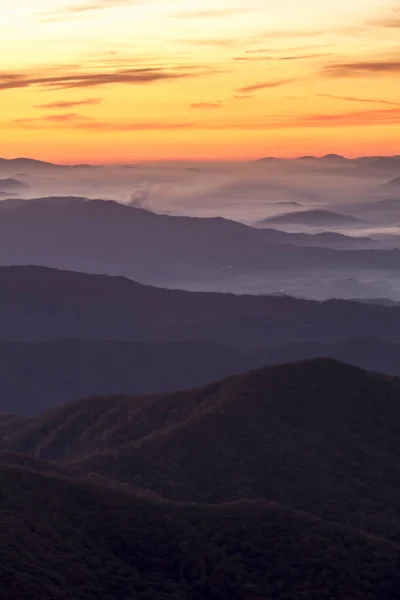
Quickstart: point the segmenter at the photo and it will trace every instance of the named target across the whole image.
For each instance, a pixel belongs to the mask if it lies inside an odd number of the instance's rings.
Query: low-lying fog
[[[400,247],[400,157],[375,157],[353,160],[348,160],[335,156],[317,159],[311,157],[295,160],[265,159],[251,163],[162,163],[96,167],[84,166],[59,168],[22,160],[17,163],[11,161],[0,162],[0,198],[34,198],[46,196],[83,196],[89,198],[111,199],[162,214],[204,217],[223,217],[261,228],[271,228],[288,232],[318,233],[330,231],[356,237],[369,237],[373,247],[385,249]],[[285,293],[318,298],[333,297],[383,297],[400,299],[400,277],[396,273],[371,270],[368,274],[342,269],[340,271],[284,272],[280,277],[276,272],[268,278],[251,273],[219,282],[170,282],[171,286],[178,285],[192,289],[220,289],[238,292],[267,293]]]

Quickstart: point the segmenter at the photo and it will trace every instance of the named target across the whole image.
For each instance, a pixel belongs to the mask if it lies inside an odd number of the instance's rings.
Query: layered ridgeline
[[[150,284],[182,287],[207,285],[211,288],[219,282],[234,282],[235,278],[258,273],[275,275],[279,272],[313,269],[332,269],[348,273],[349,269],[400,270],[399,250],[383,250],[365,238],[358,239],[345,236],[303,236],[255,228],[221,218],[197,218],[162,215],[131,206],[126,206],[110,201],[93,200],[88,202],[83,198],[51,198],[26,202],[18,200],[2,203],[0,213],[0,257],[3,264],[32,264],[97,273],[126,276]]]
[[[29,419],[6,417],[0,420],[2,488],[0,498],[2,515],[1,544],[10,548],[0,566],[0,588],[5,598],[86,599],[99,595],[103,598],[241,598],[388,599],[398,598],[400,536],[398,475],[400,406],[400,380],[374,374],[333,361],[319,360],[256,370],[196,390],[153,396],[93,398],[73,403],[39,417]]]
[[[203,340],[249,349],[280,343],[299,341],[337,342],[354,337],[374,336],[395,342],[400,341],[400,307],[338,300],[320,302],[303,300],[284,296],[255,296],[168,290],[142,285],[125,278],[94,275],[37,267],[0,267],[0,339],[4,342],[33,342],[69,338],[158,342]]]
[[[136,394],[166,392],[191,388],[254,368],[266,365],[274,365],[319,357],[328,357],[386,374],[400,376],[400,344],[378,338],[371,337],[346,340],[334,343],[314,342],[302,342],[273,345],[261,348],[242,349],[207,341],[152,342],[116,341],[76,339],[29,343],[0,343],[0,386],[2,393],[0,400],[0,412],[24,415],[35,415],[75,399],[97,395]]]
[[[92,395],[154,393],[191,388],[257,367],[316,357],[329,357],[392,375],[400,375],[400,306],[346,301],[315,302],[280,296],[237,296],[230,294],[186,292],[145,286],[123,278],[68,272],[38,267],[0,267],[0,384],[3,391],[0,401],[0,412],[33,415],[72,400]]]

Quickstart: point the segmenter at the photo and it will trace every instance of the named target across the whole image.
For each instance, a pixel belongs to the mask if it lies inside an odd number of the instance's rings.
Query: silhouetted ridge
[[[339,341],[353,337],[374,336],[393,341],[400,341],[400,307],[394,307],[336,300],[321,302],[310,301],[283,296],[260,296],[168,290],[142,285],[125,278],[95,275],[37,267],[0,267],[0,338],[4,341],[41,341],[68,338],[138,341],[146,342],[205,341],[241,348],[256,348],[284,342]]]
[[[396,515],[400,507],[397,466],[400,458],[400,380],[375,374],[329,359],[318,359],[252,371],[196,390],[153,396],[93,398],[71,404],[41,417],[27,420],[15,428],[3,447],[49,460],[61,460],[142,489],[149,489],[173,501],[218,503],[259,497],[385,537],[400,540],[400,528],[396,524]]]

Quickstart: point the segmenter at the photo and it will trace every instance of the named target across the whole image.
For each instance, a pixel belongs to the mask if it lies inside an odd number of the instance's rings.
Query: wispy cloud
[[[86,98],[81,100],[69,101],[58,101],[37,105],[36,108],[45,109],[57,109],[55,110],[71,108],[78,106],[87,105],[98,105],[102,102],[102,98]]]
[[[236,94],[233,96],[233,100],[240,100],[238,101],[250,100],[254,98],[255,96],[251,94]]]
[[[392,108],[394,109],[382,109],[348,112],[347,113],[311,115],[298,118],[298,125],[303,127],[334,126],[360,126],[381,125],[396,124],[400,123],[400,109]]]
[[[257,119],[246,121],[226,121],[154,122],[150,121],[138,122],[116,120],[112,121],[106,121],[91,119],[75,113],[69,113],[49,116],[43,119],[20,119],[15,121],[0,123],[0,128],[14,128],[19,126],[38,130],[72,128],[79,130],[96,132],[101,134],[155,131],[192,130],[236,130],[249,131],[283,129],[296,129],[342,127],[373,126],[392,125],[400,123],[400,108],[392,108],[336,113],[308,114],[284,118],[279,114],[266,119]]]
[[[252,9],[246,8],[236,8],[216,9],[210,10],[188,11],[177,12],[169,16],[175,18],[191,19],[206,18],[224,18],[247,13],[252,12]]]
[[[351,96],[343,96],[331,94],[318,94],[315,96],[319,97],[331,99],[336,99],[344,101],[360,103],[364,103],[379,104],[395,106],[400,106],[400,102],[396,102],[382,99],[364,98]]]
[[[48,69],[44,69],[42,73],[34,75],[31,71],[10,73],[11,72],[0,72],[0,90],[4,90],[33,87],[35,86],[47,89],[61,89],[84,88],[96,87],[105,85],[120,84],[149,84],[166,80],[175,79],[181,79],[200,75],[192,70],[186,71],[182,69],[174,71],[158,68],[149,68],[127,69],[99,72],[84,71],[80,72],[66,72],[63,74],[59,74],[54,71],[50,75]]]
[[[385,60],[363,61],[355,62],[332,64],[324,67],[323,72],[326,75],[334,77],[343,77],[358,76],[374,74],[395,74],[400,73],[400,59],[396,58],[397,59]]]
[[[371,25],[384,28],[394,28],[392,29],[400,28],[400,5],[394,6],[390,12],[386,12],[384,15],[370,22],[367,24]]]
[[[23,118],[12,121],[17,124],[28,125],[36,125],[40,126],[47,123],[62,123],[79,122],[79,123],[87,121],[91,118],[77,113],[63,113],[57,114],[44,116],[39,118]]]
[[[305,60],[325,57],[330,55],[326,53],[315,53],[311,54],[281,56],[261,55],[263,54],[251,55],[243,56],[234,58],[235,61],[286,61]]]
[[[296,80],[293,79],[284,80],[272,81],[262,82],[253,84],[239,88],[235,91],[241,94],[246,94],[257,91],[265,89],[269,89],[278,87],[291,84]]]
[[[223,107],[223,105],[221,101],[216,101],[218,102],[199,102],[190,104],[191,109],[192,108],[199,109],[218,109]]]
[[[77,18],[86,16],[95,11],[111,9],[123,6],[134,6],[141,3],[140,0],[94,0],[85,3],[71,4],[67,4],[63,7],[61,7],[54,11],[48,11],[39,15],[42,21],[49,21],[49,22],[61,20],[67,16]]]
[[[40,118],[30,118],[18,119],[0,124],[0,128],[14,128],[20,126],[35,130],[61,129],[65,128],[91,131],[101,133],[111,133],[116,132],[120,133],[138,131],[166,131],[184,129],[197,128],[200,124],[197,122],[166,122],[107,120],[99,120],[76,113],[61,113],[63,114],[50,115]]]
[[[195,39],[183,39],[175,40],[182,44],[192,46],[200,46],[211,47],[213,46],[223,48],[234,48],[239,46],[243,43],[237,38],[205,38]]]

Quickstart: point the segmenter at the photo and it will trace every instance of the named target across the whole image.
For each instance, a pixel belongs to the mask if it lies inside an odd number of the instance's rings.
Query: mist
[[[125,274],[134,279],[166,287],[197,290],[260,294],[286,294],[318,299],[334,297],[351,298],[385,297],[400,301],[400,278],[392,260],[369,261],[361,255],[362,264],[352,260],[355,250],[387,251],[400,247],[400,186],[397,180],[400,170],[400,157],[369,157],[351,160],[334,155],[320,158],[309,157],[291,160],[269,158],[247,163],[185,162],[98,166],[85,165],[61,166],[24,159],[0,162],[0,179],[8,183],[0,190],[3,208],[13,208],[41,198],[59,198],[81,198],[87,200],[111,200],[123,205],[161,215],[207,219],[219,217],[247,225],[271,236],[281,232],[280,244],[277,248],[283,267],[274,266],[268,258],[265,264],[259,259],[248,262],[240,258],[224,259],[220,268],[214,268],[212,254],[200,264],[197,259],[179,268],[169,263],[155,267],[133,268],[124,255],[124,268],[115,256],[89,259],[86,252],[72,259],[64,256],[57,261],[43,251],[38,258],[40,264],[114,274]],[[227,243],[221,230],[212,241],[216,252],[232,252],[235,257],[240,251],[234,238]],[[290,249],[286,244],[303,248],[313,247],[313,256],[300,261],[295,260],[292,267],[287,255]],[[166,253],[156,230],[147,231],[153,246],[144,245],[140,251],[148,254]],[[192,249],[190,238],[174,247],[173,256],[176,263],[179,253],[205,251]],[[337,251],[334,256],[318,259],[318,247]],[[261,251],[250,241],[248,252],[255,256]],[[25,260],[19,253],[14,262]],[[209,227],[204,221],[205,236]],[[118,231],[109,234],[118,237]],[[346,250],[346,255],[336,254]]]

